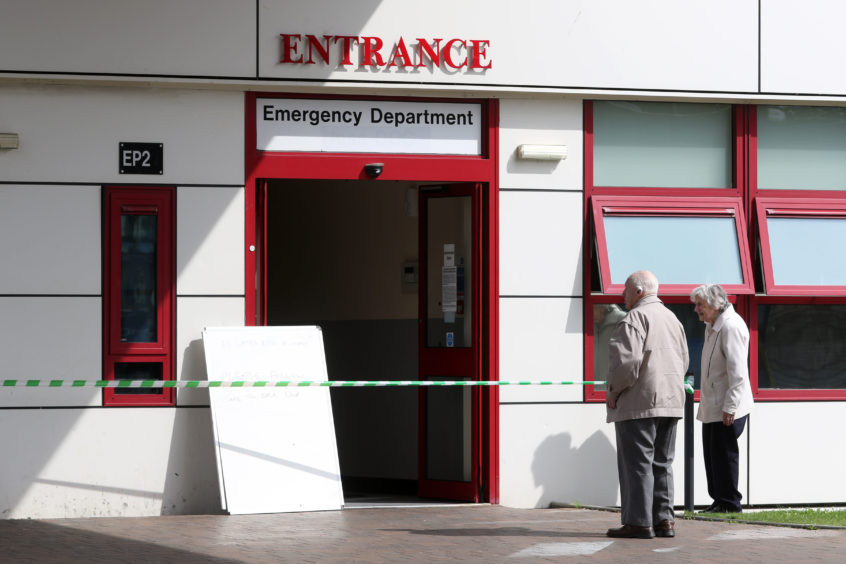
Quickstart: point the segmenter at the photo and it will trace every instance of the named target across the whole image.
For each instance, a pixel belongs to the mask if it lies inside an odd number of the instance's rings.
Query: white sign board
[[[243,514],[340,509],[344,505],[329,389],[320,387],[210,387],[211,410],[223,508],[231,514]],[[202,333],[209,380],[238,381],[294,380],[324,381],[328,379],[321,330],[314,326],[291,327],[234,327],[208,328]]]
[[[257,150],[266,151],[307,152],[434,154],[467,155],[481,155],[482,121],[481,103],[400,102],[396,101],[324,100],[277,98],[259,98],[256,102],[256,128]]]

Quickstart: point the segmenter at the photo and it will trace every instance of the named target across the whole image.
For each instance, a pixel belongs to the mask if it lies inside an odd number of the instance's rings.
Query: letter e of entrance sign
[[[119,142],[119,174],[163,174],[163,143],[143,143]]]

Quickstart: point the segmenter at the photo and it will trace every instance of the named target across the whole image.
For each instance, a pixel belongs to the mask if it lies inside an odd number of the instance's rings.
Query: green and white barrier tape
[[[207,381],[185,380],[181,381],[167,380],[55,380],[24,379],[4,379],[1,387],[52,388],[62,387],[129,388],[236,388],[305,387],[397,387],[430,386],[485,386],[519,386],[594,385],[605,385],[606,381],[298,381],[282,380],[248,381],[236,380],[228,381]],[[687,393],[693,393],[693,389],[689,384],[685,384]]]
[[[139,380],[14,380],[2,380],[2,387],[86,387],[109,388],[218,388],[231,387],[235,388],[260,387],[393,387],[416,386],[459,386],[548,385],[605,384],[605,382],[531,381],[365,381],[298,381],[282,380],[248,381],[235,380],[229,381],[205,381],[187,380],[183,381]]]

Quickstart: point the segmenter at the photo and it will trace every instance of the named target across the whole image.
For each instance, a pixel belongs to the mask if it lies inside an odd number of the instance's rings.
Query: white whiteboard
[[[232,514],[243,514],[340,509],[344,505],[329,389],[321,387],[283,388],[235,387],[231,388],[210,388],[210,404],[223,509]],[[239,381],[292,380],[324,381],[328,380],[321,329],[315,326],[268,327],[233,327],[207,328],[202,332],[209,380]]]

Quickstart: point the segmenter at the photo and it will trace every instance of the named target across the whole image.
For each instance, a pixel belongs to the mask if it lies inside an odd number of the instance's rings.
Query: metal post
[[[686,376],[686,381],[689,387],[685,397],[684,420],[684,509],[688,512],[693,512],[694,508],[694,441],[693,428],[694,430],[693,418],[694,396],[692,388],[693,382],[693,375],[690,371]]]

